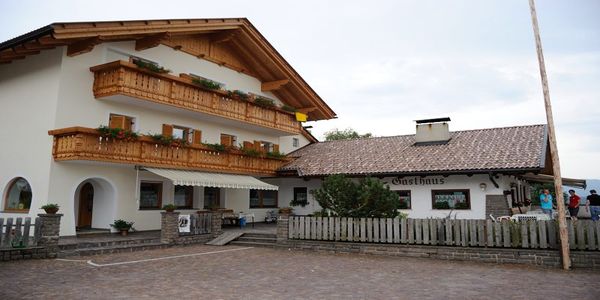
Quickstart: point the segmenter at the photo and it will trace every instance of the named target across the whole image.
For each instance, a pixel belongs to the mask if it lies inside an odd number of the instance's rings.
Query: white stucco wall
[[[417,184],[406,185],[392,184],[393,177],[388,177],[381,179],[387,183],[391,190],[411,190],[411,209],[403,209],[402,212],[407,213],[410,218],[442,218],[448,216],[451,210],[432,209],[432,190],[451,189],[469,189],[471,206],[470,209],[452,211],[452,216],[461,219],[486,219],[486,195],[503,195],[503,190],[510,190],[510,183],[517,181],[514,178],[506,176],[500,176],[496,181],[500,188],[496,188],[487,175],[474,175],[471,177],[464,175],[453,175],[448,177],[438,176],[429,176],[421,179],[438,179],[438,184],[420,184],[421,177],[405,177],[402,179],[416,179]],[[280,201],[280,206],[287,206],[293,197],[293,187],[307,187],[309,192],[308,198],[309,205],[305,207],[294,207],[294,213],[300,215],[306,215],[321,210],[321,208],[310,193],[311,190],[318,189],[321,185],[321,179],[311,179],[307,181],[299,178],[280,178],[265,180],[271,183],[276,184],[280,187],[279,193]],[[481,182],[486,184],[486,189],[483,191],[480,187]],[[440,183],[443,178],[443,184]],[[287,201],[281,201],[287,198]]]
[[[31,208],[28,213],[12,213],[0,212],[1,217],[36,217],[38,213],[43,213],[40,207],[47,203],[49,186],[48,179],[50,169],[52,138],[46,132],[53,127],[57,105],[57,100],[62,54],[62,49],[46,50],[40,54],[29,56],[23,60],[16,60],[9,64],[0,64],[0,141],[2,141],[2,149],[0,153],[0,211],[5,209],[5,196],[9,183],[16,177],[24,177],[32,187],[32,199]]]

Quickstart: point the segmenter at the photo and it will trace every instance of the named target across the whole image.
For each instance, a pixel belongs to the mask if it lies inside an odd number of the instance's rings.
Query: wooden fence
[[[382,243],[435,245],[473,247],[489,247],[559,249],[558,224],[554,221],[536,221],[514,222],[510,221],[496,222],[489,220],[427,219],[371,218],[310,217],[305,216],[292,216],[289,220],[289,239]],[[567,220],[570,245],[570,249],[587,250],[600,250],[600,222],[594,222],[590,220],[581,220],[575,221]]]
[[[40,229],[41,225],[40,217],[35,218],[35,222],[33,225],[30,217],[23,218],[19,217],[15,219],[13,218],[0,218],[0,248],[19,248],[36,246],[41,233]]]
[[[212,215],[211,213],[194,213],[190,215],[190,233],[180,233],[180,235],[193,235],[206,234],[211,233],[211,229]]]

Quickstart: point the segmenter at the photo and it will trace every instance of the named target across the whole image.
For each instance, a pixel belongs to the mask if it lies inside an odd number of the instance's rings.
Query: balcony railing
[[[247,101],[228,96],[226,91],[209,89],[195,84],[184,75],[180,77],[152,72],[125,61],[117,61],[89,68],[94,74],[93,94],[97,99],[117,95],[123,95],[162,104],[248,123],[299,135],[301,125],[295,118],[294,114],[275,107],[267,108],[259,106]]]
[[[152,167],[220,172],[239,174],[262,175],[274,175],[276,170],[290,160],[286,158],[279,159],[264,157],[249,156],[238,150],[230,150],[226,152],[217,152],[203,145],[196,145],[174,146],[162,144],[147,136],[141,136],[134,140],[117,139],[101,136],[96,129],[80,127],[72,127],[48,131],[50,135],[54,135],[54,140],[52,154],[56,161],[82,160],[107,162],[138,165]]]

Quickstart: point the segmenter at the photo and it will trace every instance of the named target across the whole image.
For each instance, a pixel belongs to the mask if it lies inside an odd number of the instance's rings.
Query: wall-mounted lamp
[[[487,184],[485,183],[480,183],[480,184],[479,186],[482,191],[485,191],[487,187]]]

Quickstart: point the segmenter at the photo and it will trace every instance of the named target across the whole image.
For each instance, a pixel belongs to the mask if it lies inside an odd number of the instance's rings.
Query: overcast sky
[[[247,17],[257,28],[333,109],[339,115],[337,120],[313,122],[313,133],[320,138],[327,129],[352,127],[362,133],[370,132],[377,136],[413,134],[415,119],[448,116],[452,118],[451,130],[459,130],[545,123],[543,99],[527,0],[487,0],[323,1],[156,1],[152,0],[136,1],[4,1],[0,2],[0,40],[5,40],[54,22],[219,17]],[[537,6],[553,104],[563,176],[581,178],[600,178],[600,0],[538,0]]]

